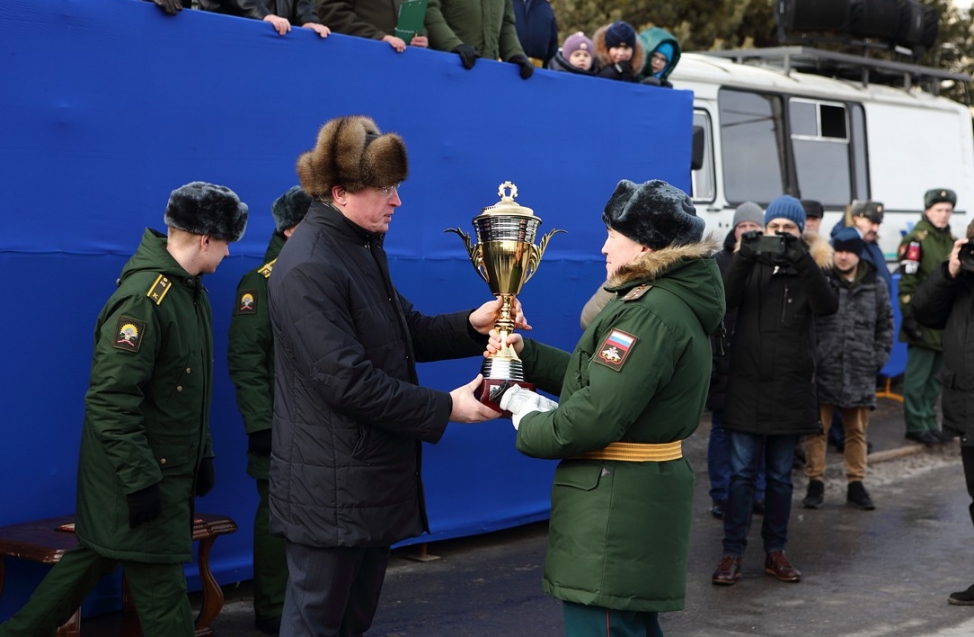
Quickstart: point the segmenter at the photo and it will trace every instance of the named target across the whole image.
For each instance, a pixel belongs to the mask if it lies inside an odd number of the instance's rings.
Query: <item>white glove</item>
[[[512,413],[512,420],[514,427],[518,429],[521,418],[526,415],[533,412],[545,412],[554,410],[558,407],[558,403],[530,390],[514,385],[505,391],[499,404],[501,408]]]

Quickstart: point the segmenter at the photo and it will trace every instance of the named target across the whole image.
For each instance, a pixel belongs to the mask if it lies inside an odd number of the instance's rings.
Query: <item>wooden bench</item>
[[[65,552],[78,545],[74,533],[57,529],[74,523],[74,516],[62,516],[42,520],[0,527],[0,594],[2,594],[4,582],[3,557],[8,556],[48,564],[57,563]],[[232,519],[220,515],[197,513],[193,530],[193,540],[200,542],[198,553],[198,565],[202,588],[202,605],[195,622],[197,637],[205,637],[214,635],[210,625],[222,609],[224,598],[222,590],[212,574],[209,564],[210,551],[218,536],[235,532],[238,528]],[[111,634],[135,637],[141,634],[134,606],[128,594],[127,587],[123,586],[123,607],[121,616],[106,621],[86,622],[86,631],[81,633],[80,609],[58,630],[57,637],[86,637],[108,630]],[[90,622],[93,630],[87,630]]]

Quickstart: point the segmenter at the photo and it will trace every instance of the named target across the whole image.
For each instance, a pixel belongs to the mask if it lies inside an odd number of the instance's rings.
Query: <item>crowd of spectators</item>
[[[549,0],[398,0],[391,3],[363,0],[150,0],[170,15],[176,15],[186,7],[268,22],[281,37],[288,34],[294,25],[314,31],[323,39],[333,32],[383,41],[401,54],[408,47],[419,47],[457,54],[464,68],[470,71],[481,57],[516,64],[522,79],[531,78],[535,67],[671,88],[668,78],[678,63],[681,53],[679,42],[665,29],[653,26],[639,33],[629,23],[620,20],[598,28],[591,39],[579,30],[567,37],[560,48],[558,24]],[[422,31],[405,33],[398,28],[401,8],[407,2],[421,2],[426,5]]]

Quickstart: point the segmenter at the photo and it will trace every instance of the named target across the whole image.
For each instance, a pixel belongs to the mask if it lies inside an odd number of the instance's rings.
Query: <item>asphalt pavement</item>
[[[741,582],[731,587],[714,587],[709,580],[721,554],[722,523],[710,516],[705,454],[710,421],[706,415],[699,430],[685,443],[685,453],[696,470],[697,480],[685,610],[660,616],[666,636],[746,636],[955,637],[974,635],[974,607],[948,606],[947,595],[974,584],[974,537],[957,442],[928,449],[903,439],[902,405],[885,397],[872,415],[869,432],[873,450],[865,483],[876,503],[876,511],[862,511],[845,505],[845,478],[840,454],[829,448],[825,507],[808,511],[799,505],[807,483],[801,469],[795,471],[795,497],[790,526],[789,557],[804,574],[800,584],[782,583],[764,573],[759,516],[755,516]],[[564,634],[560,603],[541,592],[541,580],[547,533],[546,522],[504,531],[427,545],[428,552],[440,559],[424,562],[411,559],[419,550],[416,545],[394,551],[370,637],[496,637]],[[263,635],[253,627],[249,581],[224,587],[228,603],[212,626],[219,637],[256,637]]]

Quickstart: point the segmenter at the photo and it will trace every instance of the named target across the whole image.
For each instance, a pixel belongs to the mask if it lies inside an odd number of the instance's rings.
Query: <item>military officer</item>
[[[925,212],[912,231],[903,238],[898,249],[901,277],[899,282],[898,297],[902,319],[898,341],[907,343],[907,360],[904,378],[904,416],[906,428],[905,438],[930,446],[950,439],[951,434],[941,431],[936,419],[935,405],[941,389],[936,377],[942,366],[942,331],[920,326],[913,317],[911,302],[913,295],[934,269],[947,259],[951,253],[955,239],[951,234],[949,220],[956,203],[956,192],[945,188],[927,190],[924,196]]]
[[[274,373],[273,339],[267,304],[267,281],[282,247],[308,211],[312,199],[298,186],[294,186],[273,202],[272,209],[275,229],[265,254],[263,266],[244,274],[238,285],[235,305],[229,329],[228,368],[235,387],[237,404],[248,436],[248,474],[256,480],[259,502],[254,521],[253,556],[255,625],[264,632],[274,635],[279,633],[287,579],[287,570],[284,539],[270,535],[268,498]]]
[[[227,187],[194,181],[172,192],[164,216],[168,235],[146,228],[138,249],[123,268],[116,290],[98,315],[94,335],[94,351],[85,408],[77,481],[76,530],[79,546],[66,552],[20,611],[0,627],[1,637],[50,637],[74,613],[102,576],[122,567],[144,634],[162,637],[192,637],[195,633],[182,564],[192,559],[193,497],[206,495],[214,485],[213,456],[208,420],[212,380],[211,308],[200,276],[214,272],[228,252],[228,244],[241,238],[247,222],[247,206]]]

